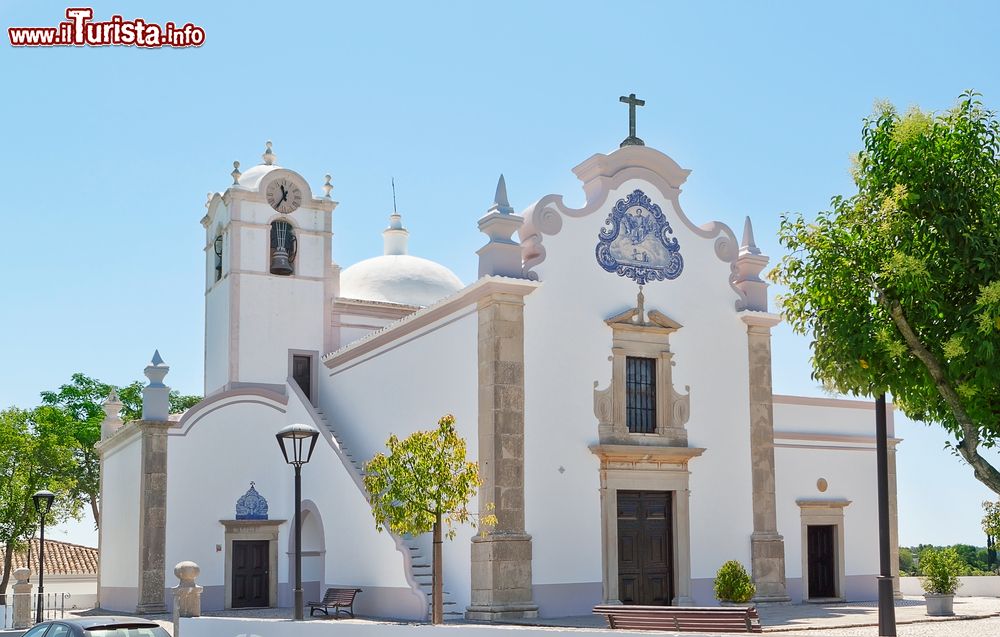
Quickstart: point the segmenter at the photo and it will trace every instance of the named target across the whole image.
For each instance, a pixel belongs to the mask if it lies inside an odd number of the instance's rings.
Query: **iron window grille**
[[[626,357],[626,424],[630,433],[656,433],[656,360],[651,358],[637,357]]]

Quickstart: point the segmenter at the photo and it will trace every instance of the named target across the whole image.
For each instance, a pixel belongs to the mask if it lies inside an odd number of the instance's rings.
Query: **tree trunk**
[[[99,508],[98,495],[94,493],[89,493],[88,496],[92,511],[92,514],[94,518],[96,528],[99,529],[100,527],[100,513]]]
[[[938,392],[951,410],[964,436],[956,446],[957,451],[972,468],[976,479],[996,493],[1000,495],[1000,472],[978,453],[980,441],[979,429],[965,410],[959,395],[947,377],[944,367],[923,343],[910,324],[899,302],[886,296],[884,291],[876,284],[875,289],[879,301],[888,311],[894,323],[915,357],[922,362],[930,375]]]
[[[8,542],[5,546],[2,569],[2,578],[0,578],[0,606],[6,605],[6,592],[11,573],[13,550],[14,547],[12,542]]]
[[[432,622],[434,625],[443,623],[443,599],[442,546],[442,516],[438,511],[433,529],[433,562],[432,585]]]

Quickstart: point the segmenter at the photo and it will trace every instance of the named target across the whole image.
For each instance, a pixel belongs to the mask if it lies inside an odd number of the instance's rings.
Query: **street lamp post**
[[[45,490],[41,490],[32,495],[33,502],[36,511],[40,516],[40,535],[39,558],[39,583],[37,596],[36,615],[36,624],[43,621],[44,576],[45,522],[46,516],[50,512],[55,496],[51,491]]]
[[[276,438],[286,463],[293,465],[295,473],[295,502],[294,523],[295,545],[295,559],[294,620],[303,620],[303,597],[301,567],[302,548],[301,543],[301,466],[309,462],[319,435],[319,431],[313,427],[303,424],[293,424],[284,428],[276,434]]]
[[[880,575],[877,579],[879,637],[896,637],[896,627],[894,606],[893,579],[891,569],[888,473],[887,407],[885,394],[881,393],[876,398],[876,437],[878,505],[880,561]]]

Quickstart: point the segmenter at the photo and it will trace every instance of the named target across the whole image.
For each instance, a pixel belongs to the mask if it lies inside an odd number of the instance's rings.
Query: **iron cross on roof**
[[[636,136],[636,106],[644,106],[646,101],[636,98],[636,94],[632,93],[627,96],[620,96],[620,102],[629,104],[629,136],[621,142],[620,147],[632,145],[644,146],[644,142]]]

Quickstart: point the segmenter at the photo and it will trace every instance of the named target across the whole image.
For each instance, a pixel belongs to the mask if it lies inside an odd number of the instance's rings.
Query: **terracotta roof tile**
[[[47,539],[45,543],[45,574],[75,574],[96,575],[98,571],[98,552],[96,548]],[[37,567],[39,551],[39,538],[32,538],[28,550],[15,553],[13,559],[12,570],[24,566],[29,566],[29,551],[30,549],[30,562],[33,573],[37,571]]]

